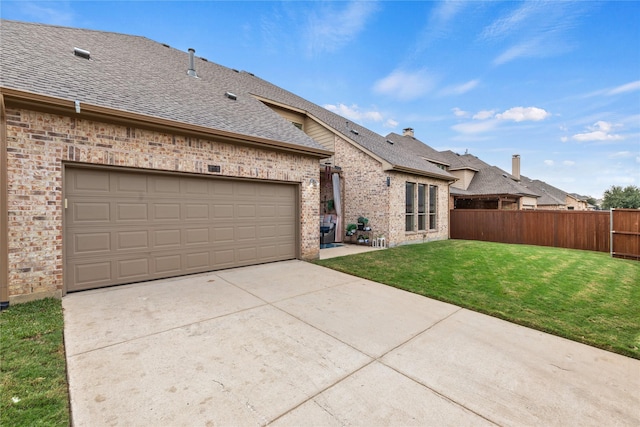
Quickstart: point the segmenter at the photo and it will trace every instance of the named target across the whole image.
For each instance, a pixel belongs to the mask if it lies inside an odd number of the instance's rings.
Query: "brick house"
[[[450,151],[437,151],[415,138],[412,129],[402,135],[390,134],[386,136],[417,156],[425,159],[453,176],[457,180],[450,186],[449,209],[504,209],[508,210],[529,209],[535,208],[537,199],[539,195],[535,190],[527,187],[520,182],[520,159],[518,155],[513,156],[513,170],[511,175],[497,167],[488,164],[477,157],[470,154],[461,155]]]
[[[384,235],[391,245],[448,238],[448,210],[449,184],[455,180],[451,174],[395,146],[393,142],[246,72],[235,71],[143,37],[2,20],[0,24],[1,49],[0,62],[0,302],[4,305],[73,291],[287,259],[317,259],[320,244],[319,217],[333,208],[341,229],[361,216],[367,216],[375,234]]]
[[[575,194],[570,194],[543,181],[522,176],[521,183],[541,195],[537,200],[536,209],[553,210],[588,210],[588,203],[582,198]]]

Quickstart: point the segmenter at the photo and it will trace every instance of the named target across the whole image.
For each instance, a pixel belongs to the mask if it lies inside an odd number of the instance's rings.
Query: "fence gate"
[[[640,260],[640,210],[636,209],[612,209],[610,213],[611,243],[610,241],[611,254],[613,257]]]

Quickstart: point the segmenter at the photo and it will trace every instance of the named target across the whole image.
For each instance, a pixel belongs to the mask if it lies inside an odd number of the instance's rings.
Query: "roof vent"
[[[225,91],[225,96],[230,99],[233,100],[237,100],[237,95],[236,95],[232,93],[227,91],[226,93]]]
[[[359,135],[359,132],[358,131],[354,129],[350,129],[350,132],[356,135]]]
[[[395,144],[394,143],[392,140],[388,139],[387,138],[386,142],[391,145]]]
[[[75,47],[74,48],[74,55],[85,59],[90,59],[90,51]]]
[[[195,63],[194,59],[195,49],[191,48],[188,49],[189,55],[189,68],[187,72],[188,75],[194,77],[198,77],[196,73],[195,67]]]

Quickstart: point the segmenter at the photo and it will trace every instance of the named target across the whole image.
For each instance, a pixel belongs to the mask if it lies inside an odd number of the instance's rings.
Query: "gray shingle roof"
[[[463,190],[451,188],[451,192],[455,194],[466,195],[496,195],[500,194],[521,195],[538,197],[539,193],[533,189],[528,188],[517,181],[512,175],[497,167],[488,164],[473,155],[468,154],[460,155],[450,151],[445,151],[440,153],[450,163],[450,170],[461,169],[471,169],[475,171],[474,177],[466,190]]]
[[[523,185],[540,194],[540,198],[536,201],[538,206],[548,206],[554,205],[566,206],[566,201],[567,193],[562,190],[552,186],[543,181],[537,180],[533,180],[525,176],[521,176],[521,181]]]
[[[389,163],[395,168],[407,168],[423,174],[449,180],[455,179],[451,174],[418,157],[406,147],[388,143],[386,138],[372,131],[326,109],[272,84],[260,78],[247,73],[242,73],[244,78],[243,82],[251,93],[266,99],[297,108],[304,111],[327,125],[344,138],[351,140]],[[355,130],[357,134],[350,131]]]
[[[247,93],[241,73],[196,57],[197,79],[186,74],[189,64],[189,54],[143,37],[105,32],[2,20],[0,24],[0,86],[109,108],[219,130],[276,141],[317,150],[324,150],[318,143],[283,119],[279,115]],[[88,51],[92,54],[89,60],[74,55],[75,46]],[[235,102],[225,96],[225,92],[231,92],[239,96]]]
[[[396,168],[453,181],[452,175],[417,157],[410,151],[387,143],[385,138],[369,130],[346,119],[249,73],[237,71],[196,57],[195,66],[198,78],[188,76],[189,54],[143,37],[89,30],[2,20],[0,24],[1,49],[0,62],[0,86],[144,115],[306,147],[312,150],[324,150],[319,144],[250,94],[303,110],[332,128],[336,132],[360,145]],[[76,47],[89,51],[92,55],[90,61],[74,55],[73,51]],[[226,91],[236,94],[238,99],[233,101],[224,96]]]

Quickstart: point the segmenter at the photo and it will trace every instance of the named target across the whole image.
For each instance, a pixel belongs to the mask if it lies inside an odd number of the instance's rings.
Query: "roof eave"
[[[421,170],[403,166],[399,165],[390,165],[385,169],[395,171],[408,173],[423,176],[445,180],[452,183],[458,180],[458,178],[448,174],[447,175],[439,174]]]
[[[64,114],[77,116],[100,120],[106,120],[170,131],[203,137],[220,139],[228,142],[245,144],[281,150],[320,158],[324,158],[334,155],[333,151],[310,147],[249,135],[245,135],[204,126],[191,124],[122,110],[85,103],[81,103],[81,113],[76,113],[74,101],[6,87],[0,87],[0,92],[4,96],[6,104],[22,106],[29,108],[44,108],[57,111]]]

